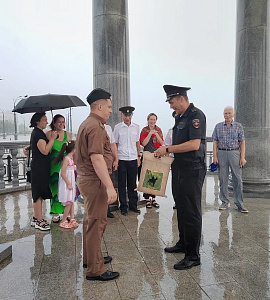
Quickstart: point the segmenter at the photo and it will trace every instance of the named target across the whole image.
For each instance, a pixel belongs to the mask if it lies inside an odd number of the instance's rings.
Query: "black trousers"
[[[204,180],[206,174],[206,170],[205,165],[203,168],[195,170],[183,170],[178,169],[178,182],[177,189],[178,187],[177,195],[175,200],[176,202],[178,223],[179,235],[179,240],[176,245],[180,247],[184,247],[185,251],[185,258],[191,260],[199,260],[200,258],[199,250],[201,238],[202,224],[201,200],[202,188]]]
[[[143,155],[141,158],[141,163],[139,167],[138,168],[138,181],[140,180],[140,176],[142,167],[143,159]],[[155,199],[156,196],[151,194],[143,193],[144,200],[145,199],[147,200],[151,197]]]
[[[172,180],[171,182],[172,186],[172,192],[173,198],[176,204],[176,200],[175,200],[177,197],[177,192],[179,192],[178,183],[178,168],[175,161],[174,160],[171,166],[171,170]]]
[[[137,159],[135,160],[129,161],[119,160],[118,173],[118,186],[120,205],[120,210],[123,211],[127,211],[128,206],[127,203],[127,199],[126,194],[128,194],[129,203],[129,207],[133,209],[137,208],[138,196],[136,189],[137,187],[136,183],[137,173]]]

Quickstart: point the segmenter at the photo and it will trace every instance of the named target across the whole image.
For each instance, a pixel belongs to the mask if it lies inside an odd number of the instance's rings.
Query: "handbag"
[[[168,156],[164,156],[159,159],[153,156],[155,154],[148,151],[143,151],[143,160],[140,177],[137,191],[157,196],[166,197],[165,192],[169,173],[171,165],[174,159]]]
[[[31,183],[31,173],[30,158],[31,146],[30,146],[28,154],[27,170],[26,173],[26,181],[29,183]]]

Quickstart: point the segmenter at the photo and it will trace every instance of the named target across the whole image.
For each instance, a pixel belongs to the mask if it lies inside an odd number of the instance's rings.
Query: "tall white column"
[[[94,88],[98,87],[103,88],[112,94],[113,100],[113,112],[108,121],[109,124],[113,126],[122,121],[120,116],[119,107],[129,105],[130,101],[130,85],[129,62],[129,44],[128,21],[128,9],[127,0],[93,0],[93,55],[94,59],[93,68],[93,84]]]
[[[235,99],[236,121],[242,123],[245,131],[246,145],[246,155],[247,163],[243,170],[243,177],[244,191],[253,194],[258,197],[263,196],[270,195],[270,116],[269,93],[270,84],[269,79],[269,53],[270,49],[269,44],[269,5],[267,0],[238,0],[237,5],[237,29],[236,52],[236,71],[235,94]]]

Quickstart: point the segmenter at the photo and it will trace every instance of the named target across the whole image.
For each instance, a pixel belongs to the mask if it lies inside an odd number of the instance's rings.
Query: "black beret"
[[[182,87],[170,85],[164,85],[163,88],[167,96],[166,102],[173,98],[175,96],[179,96],[177,95],[183,96],[187,96],[187,91],[190,90],[190,87]]]
[[[100,88],[95,88],[97,89],[92,90],[88,96],[87,97],[87,101],[90,105],[91,104],[96,101],[102,99],[110,99],[111,95],[111,94],[104,90]]]
[[[124,115],[128,116],[132,114],[135,109],[134,107],[130,106],[127,106],[119,108],[119,112],[120,110]]]

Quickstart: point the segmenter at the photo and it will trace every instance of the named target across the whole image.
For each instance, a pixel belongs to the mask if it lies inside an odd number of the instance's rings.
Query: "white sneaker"
[[[36,219],[38,218],[33,217],[31,221],[31,226],[34,227],[35,227],[36,224],[38,220]]]
[[[45,231],[50,230],[50,227],[46,220],[42,219],[42,220],[36,222],[35,228],[41,230],[41,231]],[[40,224],[43,223],[42,225]]]

